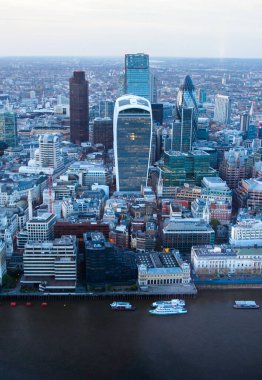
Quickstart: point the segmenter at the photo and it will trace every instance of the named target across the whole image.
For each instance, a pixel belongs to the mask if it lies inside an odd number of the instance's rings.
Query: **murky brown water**
[[[262,308],[258,310],[236,310],[231,307],[234,299],[255,299],[262,307],[262,291],[223,291],[209,292],[205,291],[199,294],[198,299],[187,301],[188,315],[167,316],[161,317],[148,314],[149,301],[135,301],[137,308],[135,312],[114,312],[109,309],[107,301],[73,301],[64,306],[63,302],[49,303],[48,308],[41,308],[36,301],[32,308],[27,308],[21,303],[15,308],[11,308],[7,303],[0,306],[1,321],[0,326],[0,379],[11,380],[73,379],[98,380],[152,379],[237,380],[247,379],[252,380],[262,379]]]

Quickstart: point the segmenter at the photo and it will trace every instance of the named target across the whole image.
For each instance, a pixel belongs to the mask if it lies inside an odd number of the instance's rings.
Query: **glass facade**
[[[173,148],[182,152],[186,152],[192,149],[192,145],[196,138],[196,134],[198,122],[198,106],[197,106],[195,90],[191,77],[187,75],[184,81],[183,85],[181,85],[177,96],[176,113],[177,119],[181,123],[180,127],[180,131],[174,131],[175,140],[174,143],[176,144]],[[177,149],[178,144],[181,149]],[[180,136],[180,142],[177,141]]]
[[[117,122],[117,150],[116,154],[118,162],[118,182],[117,191],[140,191],[142,185],[146,185],[147,181],[151,141],[151,116],[149,111],[137,108],[124,110],[119,112]]]
[[[0,114],[0,141],[2,141],[6,143],[9,147],[16,147],[17,145],[17,127],[16,114],[12,112],[3,112],[1,113]]]
[[[151,81],[149,65],[149,55],[145,54],[127,54],[125,57],[125,94],[131,94],[143,97],[151,101],[151,85],[150,81]]]

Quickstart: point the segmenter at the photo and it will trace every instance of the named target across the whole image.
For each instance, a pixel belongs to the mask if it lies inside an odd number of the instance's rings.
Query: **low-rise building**
[[[202,277],[215,277],[223,275],[248,276],[262,276],[262,247],[234,247],[226,245],[222,246],[207,245],[205,246],[193,246],[191,252],[191,260],[192,268],[197,276]]]
[[[189,284],[191,282],[190,271],[190,267],[188,263],[183,262],[178,252],[167,253],[151,252],[147,252],[143,253],[137,254],[138,271],[138,284],[140,288],[145,290],[149,288],[168,286],[172,286]]]

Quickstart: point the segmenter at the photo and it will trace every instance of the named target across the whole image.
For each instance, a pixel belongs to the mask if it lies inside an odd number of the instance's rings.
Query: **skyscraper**
[[[176,110],[176,119],[173,125],[173,144],[172,149],[178,151],[183,152],[187,152],[192,149],[192,145],[196,138],[196,134],[198,121],[198,109],[196,100],[195,89],[191,78],[188,74],[185,78],[184,83],[180,86],[177,97]]]
[[[85,72],[78,70],[79,71],[74,71],[73,76],[69,81],[70,87],[70,126],[71,142],[78,144],[85,141],[89,140],[89,110],[88,87],[88,82],[85,78]]]
[[[146,185],[147,181],[151,148],[152,130],[152,111],[149,101],[141,97],[130,95],[126,95],[117,99],[114,112],[114,119],[113,123],[114,135],[114,149],[115,157],[116,179],[116,185],[117,191],[140,191],[142,185]]]
[[[231,103],[229,96],[226,96],[217,94],[215,98],[214,118],[214,121],[218,122],[222,124],[228,124],[230,123]]]
[[[46,135],[41,135],[39,138],[39,158],[40,166],[54,168],[52,169],[57,170],[61,169],[63,163],[62,162],[62,157],[60,151],[60,141],[58,136],[57,135],[49,134],[44,134]]]
[[[156,81],[152,80],[152,77],[150,73],[149,62],[149,54],[137,53],[139,54],[125,54],[125,81],[124,85],[125,89],[125,94],[130,94],[143,97],[151,101],[152,101],[152,94],[154,94],[154,90],[152,88],[152,84]]]
[[[16,114],[12,112],[6,111],[5,110],[0,112],[0,140],[1,142],[5,142],[9,147],[16,147],[17,145],[17,127]]]
[[[95,118],[93,124],[93,143],[95,144],[100,143],[104,145],[106,150],[114,148],[113,147],[113,122],[111,118],[109,117],[106,117],[102,118]]]

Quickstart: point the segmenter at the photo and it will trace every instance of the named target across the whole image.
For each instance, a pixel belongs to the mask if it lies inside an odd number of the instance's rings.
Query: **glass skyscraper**
[[[136,54],[125,54],[125,94],[130,94],[140,96],[145,98],[151,101],[151,80],[149,64],[149,55],[141,53]]]
[[[151,106],[148,100],[141,97],[130,95],[126,95],[117,99],[114,112],[114,119],[113,123],[114,133],[114,146],[116,177],[116,187],[117,191],[140,191],[142,185],[146,185],[147,183],[151,147],[152,133],[152,113]]]
[[[173,126],[173,149],[182,152],[187,152],[192,149],[192,145],[196,138],[197,125],[198,121],[198,109],[196,99],[195,88],[191,78],[188,74],[185,78],[184,83],[180,86],[177,97],[176,110],[176,120]]]
[[[17,145],[17,125],[16,114],[12,112],[6,111],[2,111],[4,112],[0,112],[0,141],[2,141],[6,143],[9,147],[16,147]]]

